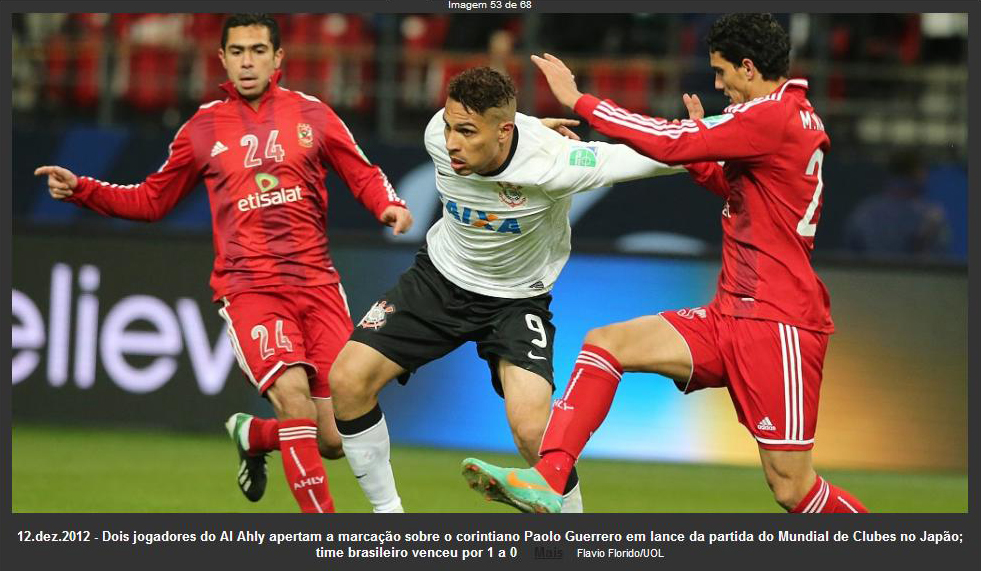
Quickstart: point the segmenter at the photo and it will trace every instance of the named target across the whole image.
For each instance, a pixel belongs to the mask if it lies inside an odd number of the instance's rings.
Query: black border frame
[[[681,532],[771,531],[775,530],[884,533],[963,533],[963,542],[946,544],[877,542],[753,543],[683,543],[662,545],[665,559],[584,560],[573,557],[577,542],[482,542],[479,547],[517,545],[520,555],[505,564],[525,566],[593,566],[606,563],[627,567],[658,565],[681,569],[698,568],[715,563],[766,569],[788,565],[801,569],[824,568],[831,563],[849,568],[867,565],[903,569],[943,566],[976,567],[981,551],[978,493],[970,494],[979,474],[977,447],[969,445],[969,489],[968,514],[874,514],[861,518],[831,518],[821,515],[807,519],[769,514],[588,514],[572,519],[544,519],[512,514],[414,514],[380,518],[365,514],[349,514],[327,520],[294,514],[251,515],[245,514],[15,514],[11,512],[11,383],[0,382],[0,426],[5,444],[0,446],[0,551],[5,568],[52,568],[58,564],[103,565],[113,569],[135,564],[143,568],[169,568],[181,563],[192,568],[273,565],[304,568],[387,567],[404,563],[436,568],[458,568],[461,562],[432,559],[398,560],[380,559],[339,560],[314,558],[312,543],[294,543],[246,548],[242,543],[158,543],[151,546],[108,543],[19,543],[19,531],[104,530],[148,533],[257,530],[264,532],[344,532],[391,533],[479,531],[557,533],[574,532]],[[953,0],[930,2],[922,0],[836,0],[801,2],[750,0],[736,4],[716,0],[679,3],[621,0],[534,0],[534,12],[571,13],[635,11],[690,12],[763,11],[786,12],[967,12],[972,20],[981,15],[981,3]],[[326,0],[317,2],[285,1],[271,5],[267,2],[210,0],[204,3],[181,1],[139,3],[140,11],[187,12],[238,11],[314,12],[333,11],[386,13],[449,12],[446,0]],[[979,354],[977,343],[980,324],[978,270],[981,176],[976,168],[968,168],[969,252],[968,256],[969,310],[969,436],[978,428],[979,392],[970,388],[979,382]],[[125,12],[134,10],[135,4],[102,0],[81,3],[65,1],[28,2],[10,0],[0,6],[4,29],[9,31],[13,12]],[[969,102],[981,102],[979,32],[971,28],[968,43],[969,89]],[[12,129],[4,129],[0,145],[0,159],[11,204]],[[9,232],[2,235],[0,283],[10,288],[12,250]],[[968,156],[981,157],[979,114],[969,113]],[[11,208],[0,209],[0,227],[12,229]],[[2,90],[0,101],[12,123],[10,91]],[[464,565],[499,567],[503,561],[483,558]],[[4,77],[10,77],[10,58],[0,57]],[[548,549],[564,551],[565,559],[556,561],[541,557],[556,554]],[[0,342],[7,363],[11,358],[10,343]],[[463,544],[440,542],[426,546],[463,548]],[[3,41],[0,51],[7,57],[11,46]],[[595,549],[605,545],[601,542],[585,545]],[[3,312],[3,322],[11,321],[10,313]]]

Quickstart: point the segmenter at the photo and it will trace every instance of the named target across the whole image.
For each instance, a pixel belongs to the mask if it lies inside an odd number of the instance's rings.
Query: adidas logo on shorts
[[[776,428],[768,417],[763,417],[765,418],[758,423],[757,428],[762,431],[775,431]]]

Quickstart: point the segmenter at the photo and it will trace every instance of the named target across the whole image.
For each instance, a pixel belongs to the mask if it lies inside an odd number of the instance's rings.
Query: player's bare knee
[[[324,437],[318,434],[318,446],[321,457],[330,460],[335,460],[344,457],[344,453],[341,441],[339,437],[335,439]]]
[[[782,480],[778,483],[770,485],[773,493],[774,500],[786,510],[792,510],[799,502],[801,498],[798,495],[796,487],[791,480]]]
[[[800,499],[799,486],[791,473],[779,470],[779,467],[770,465],[765,473],[767,483],[773,495],[775,501],[785,509],[791,510],[799,503]]]
[[[805,496],[812,485],[816,476],[810,463],[810,457],[808,452],[761,452],[765,477],[776,502],[789,511],[796,507]]]
[[[335,409],[342,409],[347,406],[358,403],[368,398],[367,383],[362,382],[360,373],[356,367],[345,362],[338,361],[332,366],[329,375],[329,382]]]
[[[317,412],[309,391],[307,372],[301,367],[290,367],[279,376],[268,389],[265,394],[272,405],[277,418],[282,420],[289,419],[317,419]]]
[[[271,399],[277,418],[284,420],[287,419],[315,419],[317,415],[314,403],[309,396],[299,391],[280,391],[276,393],[276,397]]]
[[[352,375],[351,367],[347,365],[344,361],[338,360],[332,365],[328,375],[328,380],[332,397],[336,399],[339,393],[344,394],[349,390],[349,380]]]
[[[583,343],[601,347],[612,354],[616,355],[617,351],[617,336],[614,326],[606,326],[592,329],[588,332]]]
[[[529,421],[519,421],[512,423],[511,429],[515,443],[523,457],[531,463],[534,463],[537,459],[540,446],[545,427],[542,423]]]

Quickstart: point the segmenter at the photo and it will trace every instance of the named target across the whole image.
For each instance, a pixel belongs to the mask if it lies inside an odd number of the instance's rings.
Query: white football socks
[[[579,483],[577,482],[573,489],[563,496],[563,501],[560,513],[583,513],[583,502]]]
[[[351,435],[341,434],[343,450],[362,490],[372,505],[374,513],[400,513],[404,511],[396,488],[390,460],[390,440],[386,422],[383,415],[381,420],[373,426],[357,434]]]

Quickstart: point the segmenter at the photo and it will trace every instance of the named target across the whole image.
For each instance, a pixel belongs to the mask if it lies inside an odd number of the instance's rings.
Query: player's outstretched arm
[[[404,233],[410,229],[413,223],[413,219],[411,213],[408,208],[394,205],[389,205],[382,213],[379,220],[384,224],[393,228],[393,235],[399,235]]]
[[[582,96],[576,85],[574,76],[567,66],[558,58],[546,52],[543,58],[532,54],[531,59],[539,68],[545,76],[554,96],[562,104],[573,109],[577,100]]]
[[[74,190],[78,184],[78,180],[74,173],[64,167],[58,166],[40,166],[34,172],[35,176],[47,176],[49,193],[54,199],[61,200],[72,196]]]
[[[575,77],[562,60],[546,52],[543,58],[532,54],[531,59],[539,68],[545,76],[553,93],[559,102],[573,109],[576,101],[583,95],[578,89],[575,82]],[[696,120],[704,118],[704,109],[697,94],[683,94],[683,100],[689,115],[689,119]],[[557,122],[570,120],[558,119],[540,119],[545,126],[554,129],[567,136],[567,134],[558,128],[562,124]],[[578,125],[578,120],[574,125]]]
[[[321,159],[325,164],[329,164],[345,183],[355,198],[382,223],[393,227],[396,235],[408,229],[412,222],[404,201],[399,197],[381,168],[370,161],[357,144],[353,135],[338,115],[327,104],[322,104],[325,122],[323,139],[320,146]],[[397,213],[394,209],[404,210],[404,213]]]
[[[159,220],[175,206],[180,199],[193,189],[199,180],[200,168],[195,158],[192,145],[186,129],[187,123],[178,132],[170,148],[170,152],[164,164],[139,184],[120,185],[102,181],[86,176],[77,176],[69,170],[59,166],[43,166],[35,169],[35,175],[48,177],[49,195],[58,200],[63,200],[92,210],[102,215],[147,222]]]
[[[611,184],[644,178],[681,173],[687,169],[696,180],[709,179],[711,183],[717,178],[723,178],[721,168],[717,163],[698,163],[690,165],[672,167],[639,154],[627,145],[598,142],[590,142],[588,150],[596,159],[590,168],[566,168],[565,163],[573,161],[560,161],[563,167],[554,178],[550,178],[546,186],[553,196],[565,194]],[[697,95],[683,94],[683,101],[688,112],[690,121],[704,118],[704,109]],[[570,120],[560,119],[540,119],[543,125],[560,132],[555,126],[566,124],[561,122]],[[681,121],[676,119],[671,124],[680,125]],[[720,192],[713,188],[713,192]]]
[[[646,156],[671,164],[679,164],[692,161],[689,159],[676,160],[669,152],[661,153],[660,145],[652,144],[651,135],[664,135],[676,138],[687,133],[698,133],[698,129],[690,119],[685,121],[672,121],[635,114],[623,109],[615,109],[608,102],[609,110],[605,108],[599,119],[594,116],[594,110],[600,102],[596,97],[584,95],[578,90],[573,73],[560,59],[546,52],[542,57],[532,55],[531,59],[541,71],[545,77],[553,94],[560,103],[572,109],[587,119],[594,128],[607,135],[618,138]],[[694,109],[702,109],[697,97],[686,101],[686,108],[690,103]],[[691,146],[686,141],[682,146]]]

